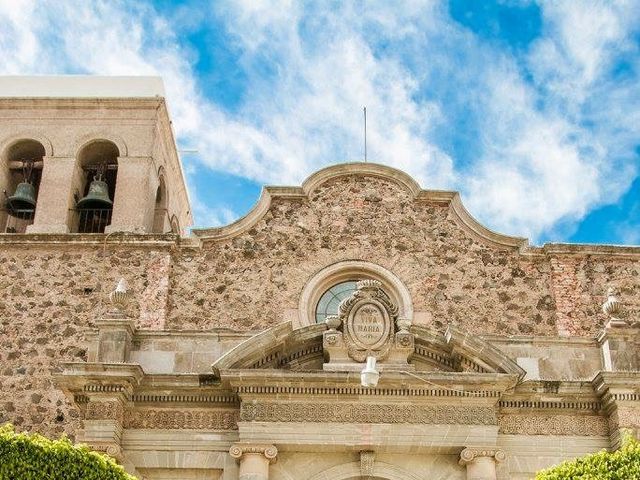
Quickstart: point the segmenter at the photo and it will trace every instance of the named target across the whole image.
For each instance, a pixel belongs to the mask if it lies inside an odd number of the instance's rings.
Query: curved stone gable
[[[369,163],[346,163],[329,166],[314,173],[305,180],[301,187],[264,187],[257,203],[246,216],[229,225],[216,228],[194,229],[193,233],[203,241],[220,240],[241,235],[256,226],[271,209],[273,202],[310,200],[324,203],[328,200],[339,200],[333,211],[340,207],[356,211],[369,204],[385,201],[387,213],[392,213],[390,207],[393,203],[424,202],[447,206],[451,213],[451,217],[462,230],[476,240],[498,248],[524,248],[528,243],[526,239],[499,234],[483,226],[472,217],[463,205],[457,192],[430,190],[423,190],[413,178],[400,170],[384,165]],[[327,193],[326,187],[345,177],[367,178],[368,182],[360,182],[357,187],[347,182],[339,195],[330,189]],[[385,197],[376,180],[381,180],[387,189]],[[401,210],[397,213],[408,215],[412,212]]]

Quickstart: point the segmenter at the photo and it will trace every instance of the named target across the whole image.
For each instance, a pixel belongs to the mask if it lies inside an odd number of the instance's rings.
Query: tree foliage
[[[613,452],[603,451],[585,456],[571,461],[567,461],[557,466],[539,472],[536,476],[535,480],[640,480],[640,442],[630,435],[625,435],[621,448]]]
[[[136,480],[110,457],[90,450],[86,445],[74,445],[66,438],[51,440],[36,433],[16,433],[11,425],[0,426],[0,480]]]

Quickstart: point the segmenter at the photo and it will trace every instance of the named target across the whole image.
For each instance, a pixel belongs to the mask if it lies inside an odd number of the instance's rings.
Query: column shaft
[[[72,157],[45,157],[43,161],[42,177],[39,186],[34,223],[27,227],[27,233],[68,233],[73,204],[73,193],[72,189],[77,165],[76,159]]]
[[[158,184],[154,170],[152,158],[148,157],[119,157],[114,203],[111,224],[105,229],[105,233],[120,231],[142,233],[150,232],[152,227],[154,215],[155,193]]]

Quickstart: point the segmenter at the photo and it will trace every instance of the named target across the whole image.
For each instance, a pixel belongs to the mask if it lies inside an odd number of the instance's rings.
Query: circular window
[[[323,294],[317,304],[315,318],[317,323],[324,323],[328,315],[333,315],[338,314],[339,306],[342,301],[350,296],[356,289],[356,280],[349,280],[337,284],[332,287]]]

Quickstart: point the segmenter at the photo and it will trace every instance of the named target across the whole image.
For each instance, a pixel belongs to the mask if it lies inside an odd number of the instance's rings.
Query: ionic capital
[[[482,458],[488,458],[493,459],[497,463],[504,461],[506,459],[506,455],[503,450],[496,448],[468,447],[461,451],[459,463],[461,465],[466,465],[474,462]]]
[[[278,451],[274,445],[264,444],[242,443],[238,443],[231,446],[229,452],[232,457],[240,461],[245,454],[258,454],[263,456],[271,463],[275,463]]]

